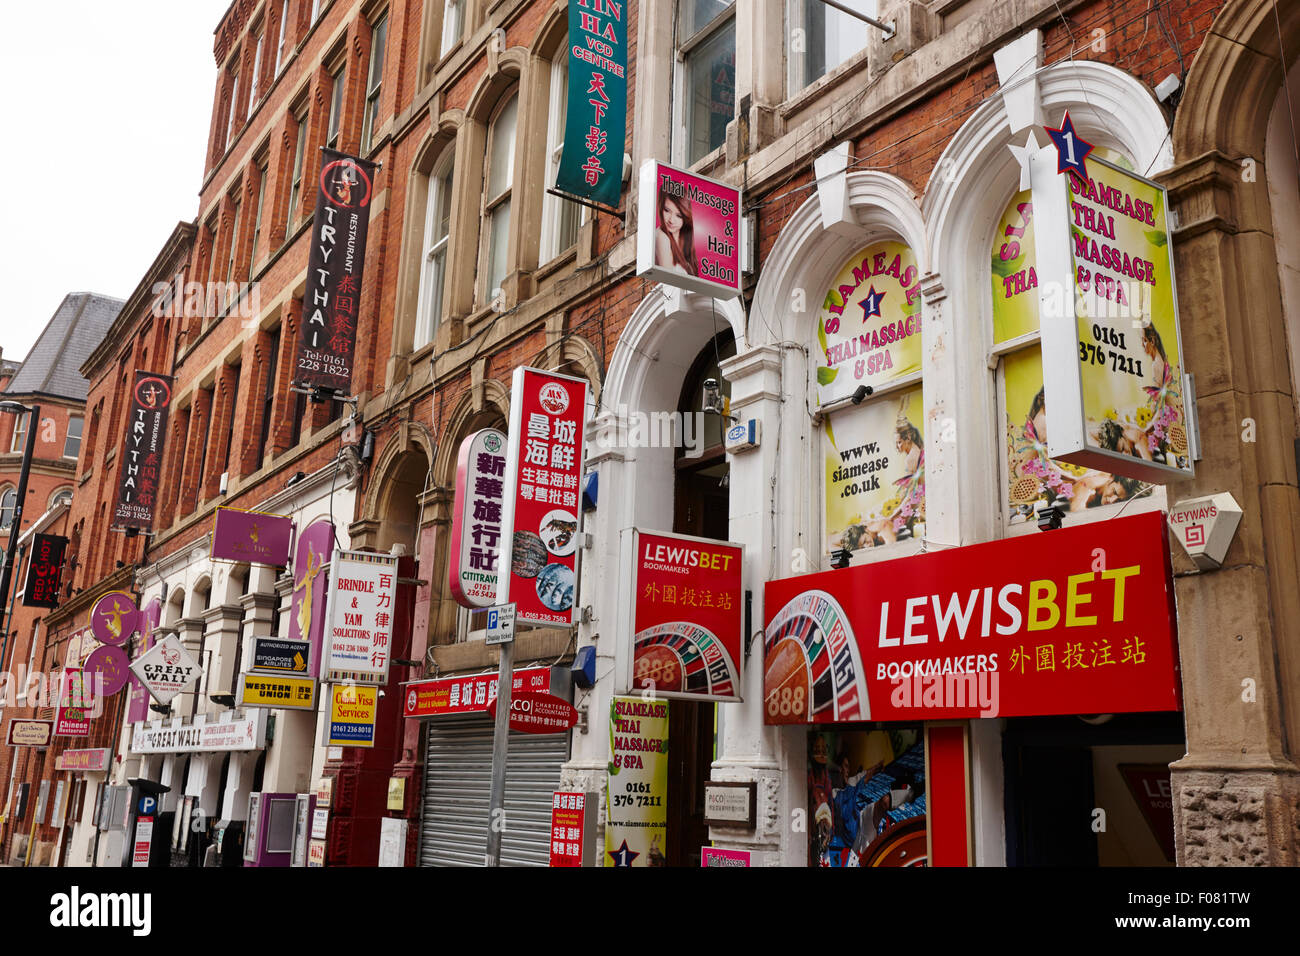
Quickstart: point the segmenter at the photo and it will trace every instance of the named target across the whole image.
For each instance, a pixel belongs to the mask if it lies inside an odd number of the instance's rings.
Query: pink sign
[[[465,438],[459,451],[454,503],[449,569],[450,592],[458,604],[472,608],[492,606],[496,601],[497,567],[502,529],[507,442],[505,434],[496,429],[484,429]]]
[[[309,672],[306,676],[318,676],[322,650],[329,576],[324,570],[330,561],[334,547],[334,526],[328,519],[320,518],[308,525],[298,536],[294,562],[294,586],[289,638],[310,641]]]
[[[130,674],[129,661],[125,652],[122,648],[109,645],[102,645],[90,654],[84,665],[84,677],[88,685],[100,674],[102,683],[97,686],[97,691],[105,696],[112,696],[119,692],[126,683]]]
[[[66,668],[60,682],[60,704],[56,712],[54,732],[55,736],[89,737],[93,701],[91,688],[84,679],[83,672],[78,668]]]
[[[146,720],[148,716],[149,695],[144,685],[132,671],[128,675],[129,690],[127,722],[131,723]],[[141,629],[143,644],[142,653],[148,651],[153,645],[155,631],[161,621],[161,602],[159,598],[153,598],[141,612]]]
[[[65,750],[56,758],[56,770],[65,771],[101,772],[107,771],[109,760],[109,749],[105,748],[95,749]]]
[[[137,629],[140,622],[140,614],[132,596],[125,591],[111,591],[100,597],[95,603],[90,613],[92,634],[103,644],[118,646],[123,645]]]
[[[293,526],[292,518],[282,515],[220,507],[215,512],[212,552],[212,558],[263,564],[279,567],[287,565]]]
[[[724,849],[709,847],[701,847],[701,867],[752,867],[750,851]]]
[[[739,189],[649,159],[642,167],[639,192],[639,224],[637,251],[637,274],[706,295],[725,298],[737,295],[740,290],[741,260],[741,194]]]

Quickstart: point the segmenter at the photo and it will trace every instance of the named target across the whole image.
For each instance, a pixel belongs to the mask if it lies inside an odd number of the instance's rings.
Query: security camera
[[[1159,101],[1171,107],[1176,106],[1180,96],[1181,82],[1178,76],[1171,73],[1155,87],[1155,92]]]
[[[1057,530],[1063,526],[1063,514],[1060,508],[1053,505],[1037,509],[1038,527],[1040,531]]]
[[[851,398],[852,405],[860,405],[867,397],[873,393],[873,387],[865,385],[860,385],[854,392]]]

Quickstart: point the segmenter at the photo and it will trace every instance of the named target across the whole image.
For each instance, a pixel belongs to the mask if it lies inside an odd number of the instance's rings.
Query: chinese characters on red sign
[[[586,832],[587,812],[587,794],[579,792],[557,792],[553,796],[551,831],[550,867],[581,867],[584,862],[584,846],[590,834]]]
[[[497,672],[470,676],[432,679],[417,681],[407,685],[403,705],[403,713],[405,718],[418,718],[487,711],[489,702],[496,699],[498,680]],[[550,689],[550,670],[545,667],[533,667],[513,671],[512,695],[527,693],[547,693]]]
[[[580,379],[523,367],[515,369],[512,392],[502,540],[496,594],[498,603],[517,603],[517,623],[568,626],[572,623],[576,581],[580,486],[583,466],[583,430],[585,422],[587,385]]]

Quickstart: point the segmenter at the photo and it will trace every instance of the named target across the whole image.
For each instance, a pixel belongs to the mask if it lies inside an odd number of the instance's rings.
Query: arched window
[[[416,324],[413,345],[417,349],[433,340],[442,316],[448,249],[454,163],[454,148],[448,147],[428,177],[425,223],[424,227]]]
[[[48,509],[51,510],[57,507],[64,502],[71,502],[73,495],[73,489],[70,487],[63,487],[58,489],[51,495],[48,505]]]
[[[554,187],[563,149],[567,111],[568,44],[566,36],[559,45],[552,64],[550,84],[545,183],[549,187]],[[547,192],[543,199],[542,230],[540,263],[547,263],[576,243],[582,206]]]
[[[481,257],[484,285],[481,290],[481,301],[485,304],[493,298],[509,271],[508,259],[518,104],[518,95],[515,91],[506,98],[491,122],[486,153],[487,161],[482,198],[483,235]]]
[[[0,494],[0,531],[9,531],[13,522],[14,512],[17,500],[17,495],[14,487],[6,487]]]

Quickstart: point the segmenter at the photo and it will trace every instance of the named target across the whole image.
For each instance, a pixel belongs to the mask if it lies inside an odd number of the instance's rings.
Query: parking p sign
[[[157,798],[152,795],[142,795],[138,803],[138,811],[140,816],[151,816],[157,811]]]
[[[490,607],[487,611],[487,630],[485,641],[488,645],[509,643],[513,641],[516,609],[515,603]]]

